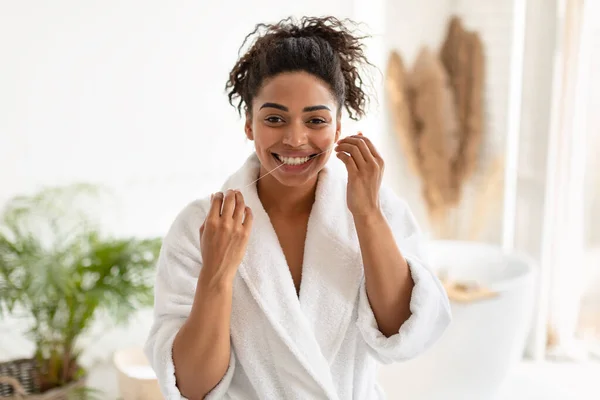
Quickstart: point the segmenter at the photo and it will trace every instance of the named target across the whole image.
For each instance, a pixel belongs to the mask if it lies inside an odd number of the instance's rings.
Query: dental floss
[[[255,180],[241,189],[240,190],[246,189],[247,188],[254,184],[259,180],[270,174],[277,169],[286,164],[283,163],[269,171],[262,176],[259,176],[259,178]],[[313,158],[315,158],[329,151],[334,148],[337,144],[337,142],[335,142],[332,146],[314,156]]]

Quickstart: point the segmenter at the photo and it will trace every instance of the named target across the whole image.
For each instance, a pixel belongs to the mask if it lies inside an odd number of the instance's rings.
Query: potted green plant
[[[28,359],[13,360],[0,363],[0,377],[8,375],[4,385],[0,381],[0,396],[8,394],[18,399],[16,388],[9,389],[8,380],[23,387],[27,399],[67,399],[69,393],[84,393],[86,372],[79,362],[80,350],[78,341],[99,315],[111,315],[116,323],[123,323],[137,309],[151,305],[153,301],[152,275],[161,244],[160,239],[118,238],[103,234],[99,224],[91,217],[93,208],[100,192],[96,186],[76,184],[64,187],[44,189],[34,195],[14,197],[7,202],[0,217],[0,317],[24,318],[30,328],[27,333],[35,345],[35,353]]]

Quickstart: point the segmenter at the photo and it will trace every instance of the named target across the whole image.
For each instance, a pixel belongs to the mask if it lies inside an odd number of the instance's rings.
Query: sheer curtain
[[[600,1],[588,1],[589,10],[585,10],[590,17],[595,16],[596,20],[586,24],[589,52],[589,71],[587,82],[588,92],[586,108],[587,112],[585,117],[587,137],[587,171],[585,187],[585,240],[584,277],[585,283],[577,333],[578,338],[585,341],[588,349],[596,358],[600,360],[600,226],[597,222],[600,222],[600,161],[597,156],[600,152],[600,107],[600,16]]]
[[[556,59],[552,110],[546,174],[544,215],[542,232],[540,312],[537,324],[547,324],[548,356],[561,359],[577,360],[587,358],[587,350],[576,338],[577,328],[585,286],[586,269],[585,262],[585,205],[588,134],[587,119],[587,105],[590,99],[591,53],[593,47],[592,34],[597,17],[593,13],[594,2],[579,0],[564,0],[558,2],[559,38]]]

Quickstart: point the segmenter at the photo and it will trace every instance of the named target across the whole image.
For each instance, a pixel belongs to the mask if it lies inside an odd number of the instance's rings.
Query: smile
[[[305,157],[287,157],[281,156],[275,153],[272,153],[275,159],[281,163],[287,165],[293,166],[297,166],[305,164],[312,160],[317,154],[313,154],[309,156]]]

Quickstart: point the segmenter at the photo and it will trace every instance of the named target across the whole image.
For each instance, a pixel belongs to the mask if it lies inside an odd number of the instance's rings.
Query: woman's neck
[[[271,176],[267,176],[257,182],[257,192],[260,200],[265,210],[268,214],[273,213],[289,215],[297,215],[310,213],[314,202],[317,184],[317,176],[302,186],[289,187],[281,184],[278,180]]]

